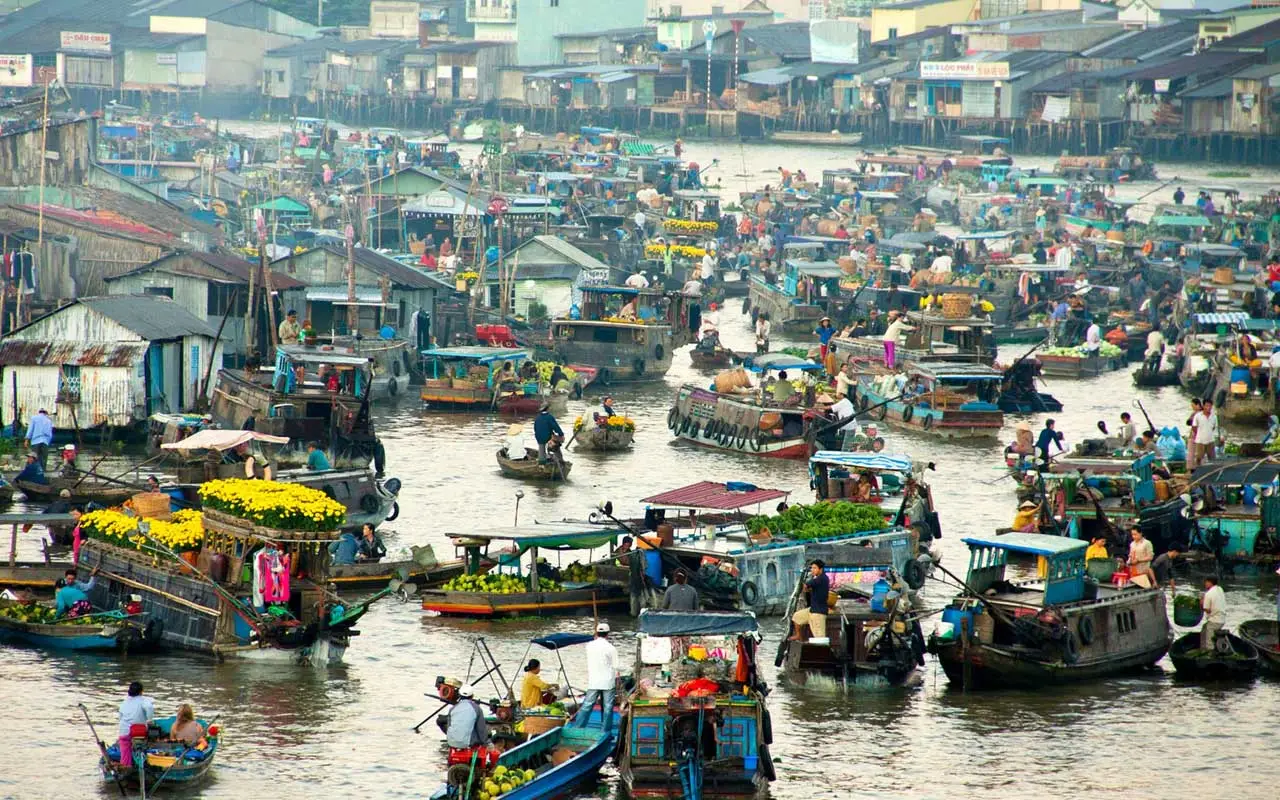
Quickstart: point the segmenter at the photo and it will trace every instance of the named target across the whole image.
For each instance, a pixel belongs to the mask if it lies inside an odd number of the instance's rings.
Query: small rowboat
[[[59,499],[60,490],[67,489],[71,494],[71,498],[62,498],[73,504],[83,504],[93,502],[108,506],[118,505],[129,499],[135,494],[145,490],[141,488],[119,483],[109,483],[92,479],[52,478],[49,483],[39,484],[26,481],[15,481],[14,485],[25,494],[31,503],[51,503]]]
[[[714,349],[703,349],[695,346],[690,352],[690,359],[693,367],[701,369],[726,368],[742,362],[744,358],[732,350],[718,346]]]
[[[634,431],[623,428],[594,425],[587,425],[575,433],[573,442],[576,449],[582,451],[607,452],[614,452],[628,449],[632,446],[634,438]]]
[[[506,448],[501,448],[496,454],[498,464],[504,476],[529,480],[552,481],[567,480],[572,464],[568,461],[561,458],[553,458],[541,463],[536,450],[526,449],[525,457],[520,459],[511,459]]]
[[[1179,677],[1201,680],[1217,681],[1226,680],[1252,680],[1259,670],[1259,651],[1254,645],[1235,635],[1223,631],[1215,647],[1207,650],[1200,647],[1200,632],[1189,633],[1176,640],[1169,648],[1169,656]],[[1221,645],[1223,636],[1229,644],[1225,647]]]
[[[135,651],[152,648],[159,643],[162,627],[158,620],[147,621],[145,614],[127,615],[120,611],[103,612],[83,617],[44,621],[49,615],[47,609],[0,598],[0,641],[14,642],[34,647],[61,650],[94,651]]]
[[[1280,677],[1280,623],[1273,619],[1254,619],[1240,624],[1237,630],[1240,638],[1257,648],[1260,657],[1259,666],[1266,673]]]
[[[413,546],[411,550],[413,557],[407,560],[358,563],[347,565],[331,565],[328,580],[339,592],[382,589],[392,578],[421,587],[445,582],[465,571],[465,565],[461,559],[438,563],[430,545],[424,547]]]
[[[192,785],[204,778],[212,768],[218,747],[219,730],[217,725],[210,726],[209,722],[203,719],[197,720],[208,733],[200,742],[193,746],[165,741],[175,721],[175,716],[156,720],[152,723],[146,745],[146,759],[142,770],[119,765],[119,744],[115,743],[106,748],[107,758],[100,759],[99,766],[105,781],[110,784],[118,780],[125,785],[139,786],[144,778],[147,793],[165,783]],[[140,737],[134,744],[135,754],[142,743]]]

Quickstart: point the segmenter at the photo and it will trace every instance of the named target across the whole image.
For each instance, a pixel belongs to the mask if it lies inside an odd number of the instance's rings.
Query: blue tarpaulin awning
[[[637,632],[653,636],[732,635],[758,631],[758,621],[753,613],[744,611],[714,612],[687,612],[644,609],[637,621]]]
[[[566,647],[588,643],[593,640],[594,636],[589,634],[563,632],[550,634],[532,639],[533,643],[550,650],[556,650]]]

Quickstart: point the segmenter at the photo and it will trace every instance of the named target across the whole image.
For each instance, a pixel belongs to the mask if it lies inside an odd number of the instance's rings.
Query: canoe
[[[344,565],[330,565],[328,582],[335,586],[339,592],[347,591],[376,590],[387,586],[392,579],[397,579],[420,587],[444,582],[464,572],[465,564],[461,559],[438,563],[430,546],[423,547],[415,546],[411,548],[413,559]]]
[[[175,716],[155,720],[151,727],[151,735],[146,748],[145,775],[146,789],[149,793],[163,777],[163,784],[190,785],[202,780],[212,768],[218,747],[218,726],[214,725],[211,732],[203,738],[204,745],[192,748],[182,744],[164,741],[175,722]],[[138,768],[125,768],[118,764],[119,746],[118,742],[107,747],[108,760],[100,758],[99,765],[105,783],[114,784],[117,777],[127,786],[138,786],[141,782]],[[208,732],[210,728],[208,720],[197,719]]]
[[[540,800],[571,795],[575,787],[596,783],[599,771],[615,749],[619,724],[616,719],[609,734],[605,735],[601,729],[598,714],[593,712],[590,722],[584,727],[569,725],[554,728],[500,754],[495,765],[487,769],[477,764],[473,775],[470,759],[452,757],[445,784],[430,795],[433,799],[462,798],[471,784],[474,797],[478,785],[483,792],[486,780],[497,782],[493,776],[499,767],[508,772],[519,770],[522,776],[533,775],[500,796],[506,800]]]
[[[523,592],[514,594],[428,589],[421,592],[423,609],[436,615],[481,618],[590,615],[610,609],[626,609],[629,605],[631,597],[624,586],[612,584],[597,584],[592,586],[558,591]]]
[[[567,480],[572,464],[566,460],[550,460],[544,463],[539,462],[536,451],[527,451],[524,459],[512,459],[508,457],[507,450],[503,448],[496,453],[497,462],[504,476],[530,480],[556,481]]]
[[[0,640],[46,649],[107,652],[149,649],[158,645],[162,626],[157,622],[148,622],[145,614],[127,615],[119,611],[103,612],[83,620],[60,620],[53,623],[8,616],[27,605],[16,601],[0,599]]]
[[[111,484],[87,478],[83,480],[57,477],[52,479],[46,484],[37,484],[26,481],[15,481],[14,485],[25,494],[31,503],[50,503],[59,499],[59,492],[63,489],[69,490],[72,496],[67,500],[73,504],[81,504],[93,502],[107,506],[118,505],[145,489],[119,484]]]
[[[1200,648],[1200,637],[1198,632],[1189,633],[1176,640],[1169,648],[1169,656],[1179,677],[1202,680],[1250,680],[1255,677],[1259,668],[1259,652],[1255,646],[1235,635],[1224,632],[1230,644],[1230,652],[1222,653],[1215,650],[1205,651]]]
[[[582,451],[607,452],[621,451],[628,449],[632,446],[634,438],[634,432],[619,428],[602,427],[593,425],[586,427],[575,433],[574,444],[575,449]]]
[[[741,362],[742,358],[735,351],[724,348],[717,348],[713,350],[705,350],[695,347],[690,352],[690,358],[692,365],[696,368],[704,369],[729,367]]]
[[[1239,637],[1253,646],[1259,651],[1259,665],[1263,672],[1280,677],[1280,622],[1274,619],[1254,619],[1240,624],[1237,629]]]

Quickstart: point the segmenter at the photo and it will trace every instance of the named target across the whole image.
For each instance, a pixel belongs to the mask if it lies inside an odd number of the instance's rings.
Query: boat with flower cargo
[[[606,416],[596,412],[590,421],[581,416],[576,418],[572,437],[569,444],[575,446],[578,451],[609,452],[621,451],[631,448],[634,439],[635,423],[631,418],[621,415]]]
[[[487,618],[527,616],[606,614],[611,610],[624,609],[629,605],[628,589],[624,583],[597,579],[585,582],[556,582],[539,575],[538,560],[542,550],[573,551],[605,547],[610,549],[627,530],[588,523],[550,523],[461,534],[449,534],[467,566],[466,572],[438,589],[425,589],[421,593],[423,609],[435,615]],[[510,544],[500,549],[494,546],[494,542]]]
[[[606,385],[614,381],[660,380],[670,368],[675,350],[691,341],[690,323],[684,297],[678,293],[610,286],[582,286],[578,313],[553,320],[551,328],[552,345],[563,361],[576,367],[580,364],[598,369],[597,380]]]
[[[340,662],[356,631],[354,627],[372,603],[399,586],[392,585],[357,605],[340,604],[326,589],[330,578],[329,549],[346,522],[343,506],[319,490],[299,485],[260,480],[223,479],[206,482],[199,491],[204,512],[178,511],[170,521],[134,517],[117,510],[94,511],[82,517],[81,569],[98,570],[89,598],[97,607],[116,607],[133,595],[140,595],[144,609],[164,626],[160,642],[170,647],[226,658],[323,665]]]

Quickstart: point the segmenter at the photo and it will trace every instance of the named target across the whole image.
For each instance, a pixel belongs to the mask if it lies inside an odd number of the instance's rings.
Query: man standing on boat
[[[549,410],[549,403],[541,406],[539,415],[534,419],[534,434],[538,447],[540,463],[545,463],[548,459],[548,445],[554,435],[563,438],[564,434],[557,421]]]
[[[616,692],[616,671],[617,657],[616,648],[607,640],[611,629],[606,622],[599,622],[596,631],[596,638],[586,645],[588,675],[585,695],[578,713],[574,719],[574,724],[580,727],[586,727],[589,723],[593,707],[598,700],[601,704],[602,722],[602,732],[607,735],[610,731],[613,723],[613,709]]]
[[[119,708],[118,743],[120,759],[119,764],[130,770],[135,766],[132,744],[132,729],[136,726],[142,726],[144,738],[146,726],[155,719],[155,708],[153,699],[143,694],[144,688],[142,682],[134,681],[128,686],[128,695]]]
[[[810,566],[810,573],[804,580],[805,591],[808,595],[808,606],[795,612],[792,617],[794,628],[790,640],[795,641],[803,640],[802,630],[805,625],[809,627],[811,638],[826,638],[826,622],[829,609],[828,602],[830,590],[830,580],[825,571],[825,564],[821,559],[815,559]]]
[[[1225,592],[1218,584],[1216,577],[1208,576],[1204,578],[1205,592],[1202,598],[1202,608],[1206,616],[1205,621],[1200,632],[1200,649],[1209,649],[1213,647],[1216,634],[1225,624]]]
[[[1056,444],[1060,452],[1066,451],[1063,443],[1064,435],[1060,432],[1056,431],[1054,419],[1047,419],[1044,427],[1039,434],[1036,444],[1036,449],[1040,451],[1042,464],[1047,468],[1050,461],[1050,445]]]
[[[47,470],[47,454],[53,440],[53,424],[45,409],[41,408],[31,420],[26,433],[27,446],[36,454],[42,472]]]
[[[455,749],[468,749],[486,744],[488,740],[488,732],[484,712],[474,698],[474,688],[469,684],[459,688],[459,699],[449,713],[446,737],[448,745]]]
[[[665,590],[660,607],[664,610],[681,611],[696,611],[699,607],[699,598],[697,590],[687,584],[687,576],[684,570],[680,569],[674,573],[674,583]]]

